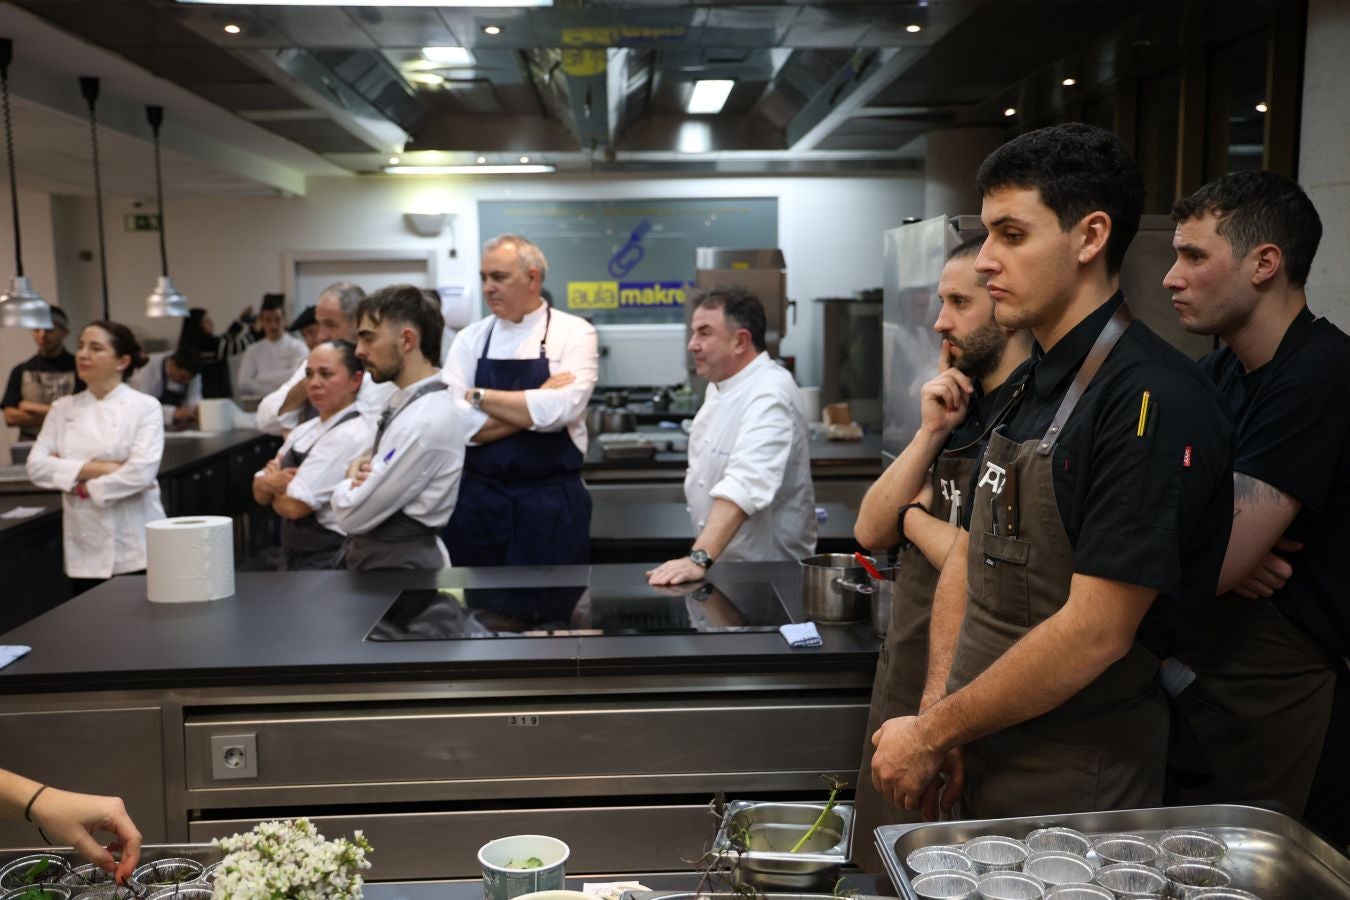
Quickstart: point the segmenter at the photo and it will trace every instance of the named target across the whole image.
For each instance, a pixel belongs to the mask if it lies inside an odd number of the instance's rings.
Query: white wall
[[[439,284],[477,284],[479,242],[476,201],[508,199],[608,199],[754,197],[778,197],[780,243],[787,259],[789,296],[799,300],[798,323],[781,346],[783,353],[797,356],[799,377],[804,384],[819,384],[821,312],[813,297],[845,295],[882,284],[881,261],[882,232],[923,211],[922,177],[909,175],[865,178],[728,178],[660,179],[567,177],[468,179],[364,177],[310,179],[305,197],[292,199],[170,199],[166,205],[170,274],[192,304],[209,308],[219,327],[247,304],[257,305],[263,293],[282,288],[282,254],[288,250],[416,249],[437,251]],[[157,235],[125,232],[122,217],[134,208],[128,198],[105,198],[112,315],[147,336],[176,339],[178,320],[147,320],[142,306],[159,270]],[[62,287],[74,296],[69,306],[96,311],[99,303],[97,261],[79,261],[79,250],[95,249],[92,199],[60,198],[56,205],[63,224],[55,252],[62,261]],[[453,239],[449,228],[438,238],[418,238],[404,228],[403,212],[441,210],[456,212],[453,227],[457,259],[448,258]]]
[[[1309,306],[1317,313],[1327,317],[1343,329],[1350,330],[1350,296],[1344,288],[1350,281],[1350,256],[1345,251],[1350,235],[1350,158],[1345,151],[1350,145],[1350,93],[1344,89],[1348,69],[1345,59],[1345,47],[1350,44],[1350,0],[1313,0],[1309,2],[1298,179],[1319,211],[1325,232],[1308,281]]]
[[[51,199],[45,194],[20,190],[20,225],[23,242],[23,260],[25,272],[38,292],[49,302],[60,304],[56,274]],[[1,393],[13,366],[33,355],[36,349],[31,330],[0,328],[0,378],[6,379],[0,386]],[[9,193],[5,190],[0,200],[0,276],[6,291],[15,272],[12,220]],[[17,429],[0,427],[0,464],[9,464],[9,443],[17,438]],[[67,341],[68,346],[73,350],[73,341]]]

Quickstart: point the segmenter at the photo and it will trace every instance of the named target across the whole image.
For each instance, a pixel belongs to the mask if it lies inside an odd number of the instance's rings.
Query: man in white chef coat
[[[302,341],[287,332],[282,294],[266,294],[256,323],[263,333],[263,338],[251,344],[243,354],[237,376],[237,396],[263,397],[287,382],[297,367],[303,367],[309,352]]]
[[[584,319],[554,308],[541,297],[548,262],[536,244],[518,235],[500,235],[485,243],[480,272],[484,299],[492,314],[464,329],[454,340],[443,372],[471,438],[459,500],[444,537],[455,566],[588,564],[591,499],[580,475],[587,444],[586,409],[598,377],[598,346],[595,328]]]
[[[647,573],[651,585],[671,585],[702,579],[714,561],[796,560],[814,553],[817,534],[809,455],[809,437],[804,405],[792,375],[768,357],[765,347],[766,314],[759,299],[741,286],[717,286],[693,299],[692,334],[688,346],[698,374],[710,380],[704,402],[694,421],[689,440],[689,466],[683,487],[697,537],[688,556],[670,560]]]
[[[256,414],[258,430],[277,435],[285,434],[312,415],[305,388],[305,361],[302,360],[290,379],[260,401]],[[321,341],[340,339],[357,345],[357,308],[366,295],[360,287],[348,282],[338,282],[324,289],[314,309]],[[373,423],[394,390],[392,382],[377,383],[375,379],[367,378],[362,382],[356,401],[357,409]]]
[[[466,437],[453,397],[449,392],[438,367],[443,316],[418,287],[404,284],[383,288],[360,302],[358,310],[357,353],[372,380],[393,386],[393,392],[380,413],[372,453],[353,463],[351,475],[334,490],[331,504],[339,527],[348,534],[339,565],[349,569],[437,569],[449,564],[437,533],[451,517],[459,487]]]

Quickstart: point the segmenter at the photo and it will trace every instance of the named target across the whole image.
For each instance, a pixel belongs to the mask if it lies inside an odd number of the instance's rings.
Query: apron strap
[[[385,409],[381,414],[371,455],[377,455],[382,437],[389,424],[406,409],[418,400],[426,395],[447,389],[448,385],[440,379],[423,385],[401,406],[397,410]]]
[[[1049,427],[1036,448],[1036,454],[1040,456],[1050,455],[1067,422],[1090,383],[1111,351],[1134,319],[1127,302],[1122,302],[1097,338],[1065,395]]]

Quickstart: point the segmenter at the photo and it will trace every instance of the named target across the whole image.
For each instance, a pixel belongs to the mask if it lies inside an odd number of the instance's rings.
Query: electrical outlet
[[[256,735],[252,733],[246,734],[213,735],[211,739],[212,777],[217,780],[258,778]]]

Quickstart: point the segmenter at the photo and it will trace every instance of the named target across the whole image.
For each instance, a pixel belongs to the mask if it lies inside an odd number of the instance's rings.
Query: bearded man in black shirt
[[[1176,262],[1164,280],[1185,329],[1218,336],[1225,346],[1201,361],[1236,417],[1233,524],[1218,589],[1225,597],[1177,655],[1197,676],[1178,698],[1201,738],[1215,779],[1182,797],[1191,803],[1277,801],[1344,846],[1350,839],[1350,805],[1341,768],[1346,757],[1347,657],[1350,653],[1350,552],[1350,336],[1308,310],[1304,287],[1322,232],[1318,211],[1296,183],[1270,172],[1243,172],[1222,177],[1179,201],[1174,208]]]

